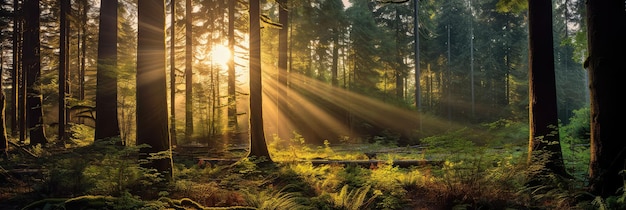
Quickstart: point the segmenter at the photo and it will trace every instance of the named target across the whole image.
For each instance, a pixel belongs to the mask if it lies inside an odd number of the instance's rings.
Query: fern
[[[285,192],[283,187],[283,190],[275,191],[270,189],[266,190],[256,193],[247,192],[245,198],[248,204],[249,205],[259,210],[273,210],[292,209],[296,210],[301,209],[311,209],[303,205],[298,202],[299,198],[298,194],[291,192]]]
[[[354,189],[349,191],[349,185],[344,185],[341,190],[337,193],[331,193],[330,197],[332,202],[334,206],[341,209],[350,210],[354,210],[365,209],[373,202],[375,198],[382,193],[379,191],[375,191],[369,198],[367,197],[371,187],[369,185]]]

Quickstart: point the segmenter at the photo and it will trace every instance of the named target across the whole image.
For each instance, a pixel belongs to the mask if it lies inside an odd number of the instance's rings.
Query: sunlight
[[[368,129],[375,128],[387,129],[392,132],[406,136],[412,136],[418,134],[423,137],[430,136],[452,130],[463,128],[464,125],[453,123],[425,114],[419,114],[414,111],[389,104],[382,101],[349,91],[297,73],[289,73],[290,87],[279,84],[270,68],[265,68],[264,81],[264,98],[263,103],[266,134],[266,139],[272,139],[272,135],[276,135],[286,143],[294,136],[294,131],[303,136],[308,143],[320,144],[325,140],[337,143],[339,137],[345,137],[354,138],[369,133]],[[287,104],[284,110],[278,110],[277,100],[286,100]],[[423,123],[423,130],[418,130],[417,124],[421,119]],[[357,119],[361,124],[353,124]]]
[[[213,46],[211,51],[210,53],[210,57],[213,63],[213,64],[217,65],[223,69],[227,69],[228,67],[228,63],[231,59],[231,53],[228,47],[227,47],[223,45],[216,45],[214,46]]]

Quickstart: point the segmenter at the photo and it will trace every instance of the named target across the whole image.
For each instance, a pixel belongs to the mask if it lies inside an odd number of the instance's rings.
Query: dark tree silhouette
[[[546,173],[553,173],[561,175],[567,175],[563,162],[558,131],[558,123],[556,93],[556,89],[552,34],[552,8],[551,1],[537,0],[528,0],[529,36],[529,103],[530,123],[529,161],[545,163],[544,168]],[[537,161],[546,155],[548,160]]]
[[[619,75],[625,70],[624,59],[626,55],[626,42],[625,38],[626,24],[626,15],[624,1],[588,0],[586,4],[587,13],[586,17],[587,23],[589,57],[586,63],[588,68],[591,103],[590,113],[591,117],[591,133],[590,190],[596,195],[604,197],[615,195],[620,188],[624,187],[624,174],[620,172],[626,169],[626,143],[621,136],[623,120],[624,110],[620,102],[621,97],[615,95],[615,93],[623,93],[624,86],[619,84],[623,78]]]
[[[68,13],[70,9],[70,4],[69,0],[60,0],[60,23],[59,28],[60,32],[59,41],[59,73],[58,92],[59,96],[58,105],[58,138],[60,141],[64,141],[67,135],[66,130],[66,125],[68,121],[66,100],[67,94],[69,90],[67,81],[68,77],[69,69],[69,28]]]
[[[106,1],[101,1],[98,49],[97,81],[96,90],[96,120],[95,139],[99,140],[107,138],[120,136],[117,107],[117,73],[116,69],[117,63],[117,10],[118,0],[108,0]]]
[[[7,151],[8,153],[8,138],[6,129],[5,112],[6,100],[4,92],[2,87],[2,83],[0,81],[0,154],[1,152],[0,157],[3,158],[8,158]],[[0,74],[4,72],[0,71]],[[0,69],[2,69],[1,66]]]
[[[10,97],[13,102],[11,106],[9,114],[11,125],[11,132],[13,136],[18,135],[18,130],[22,128],[21,120],[18,121],[18,116],[20,112],[21,114],[20,108],[23,106],[19,106],[21,101],[19,95],[20,86],[20,82],[21,77],[19,75],[21,71],[21,59],[22,55],[21,50],[22,33],[21,35],[22,16],[17,13],[20,9],[20,5],[18,0],[14,0],[13,3],[14,12],[13,19],[13,27],[12,42],[13,40],[12,52],[14,52],[12,57],[13,61],[11,74],[12,82],[12,86],[11,93]],[[19,139],[23,141],[25,139]]]
[[[29,130],[30,140],[30,145],[44,144],[48,143],[45,133],[43,118],[42,101],[42,96],[38,88],[35,86],[40,84],[39,83],[41,73],[40,48],[40,13],[39,0],[26,0],[24,3],[24,29],[23,52],[23,70],[26,74],[25,81],[26,89],[26,94],[27,126]]]
[[[137,99],[137,145],[147,144],[151,147],[141,149],[142,154],[154,153],[166,151],[170,150],[170,142],[168,128],[167,95],[165,63],[165,5],[163,0],[138,0],[138,32],[137,55],[137,73],[136,77]],[[152,160],[149,166],[166,175],[168,179],[172,177],[172,161],[170,152],[167,158]]]

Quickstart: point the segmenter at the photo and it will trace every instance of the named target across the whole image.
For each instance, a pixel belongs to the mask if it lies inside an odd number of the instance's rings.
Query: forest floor
[[[572,207],[571,196],[563,196],[567,191],[554,191],[541,194],[545,198],[533,199],[532,189],[522,186],[529,170],[517,162],[523,155],[524,145],[488,148],[460,144],[455,146],[457,150],[440,150],[424,145],[399,147],[377,144],[356,144],[315,146],[303,144],[270,145],[273,163],[252,158],[245,158],[246,148],[240,145],[232,145],[220,151],[208,151],[208,147],[194,145],[178,147],[173,153],[174,169],[173,179],[166,186],[147,188],[159,182],[158,173],[141,168],[132,157],[133,150],[117,151],[88,147],[50,150],[46,152],[39,148],[29,149],[37,158],[16,149],[9,151],[11,159],[0,159],[0,209],[68,209],[70,198],[92,199],[100,201],[106,197],[84,197],[88,196],[107,196],[104,209],[137,209],[152,206],[173,209],[204,209],[234,207],[242,209],[548,209]],[[40,201],[39,205],[23,208],[28,205]]]

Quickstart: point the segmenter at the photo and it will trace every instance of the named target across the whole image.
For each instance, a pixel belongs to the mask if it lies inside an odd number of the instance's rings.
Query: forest
[[[85,209],[312,209],[328,210],[411,209],[626,209],[626,141],[619,137],[625,109],[617,106],[624,86],[616,86],[626,53],[626,1],[622,0],[137,0],[0,0],[0,209],[46,210]]]

